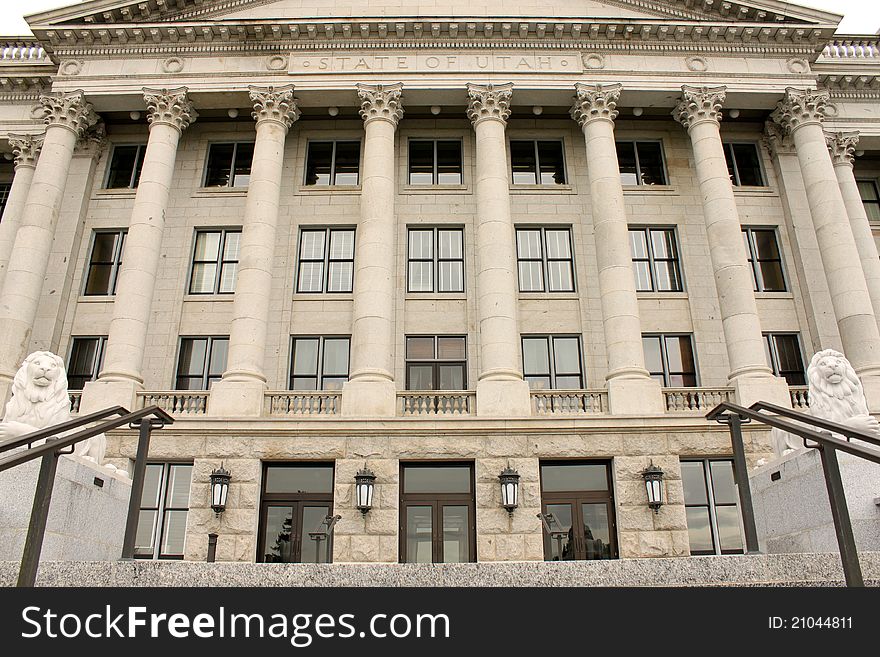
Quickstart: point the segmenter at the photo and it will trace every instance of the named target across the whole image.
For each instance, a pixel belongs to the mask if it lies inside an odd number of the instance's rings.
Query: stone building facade
[[[702,418],[720,400],[806,405],[803,371],[813,351],[842,348],[861,375],[872,410],[880,411],[880,272],[875,235],[880,228],[880,56],[876,38],[833,36],[840,17],[788,3],[696,0],[567,0],[540,7],[528,0],[397,4],[313,0],[96,0],[28,17],[36,39],[6,39],[0,53],[0,131],[8,158],[0,174],[5,207],[0,228],[0,398],[26,352],[46,348],[67,358],[75,411],[160,404],[177,420],[154,436],[140,541],[141,555],[204,560],[208,533],[217,532],[219,560],[321,559],[308,537],[319,517],[338,514],[331,551],[335,562],[478,561],[671,556],[742,550],[726,429]],[[218,516],[210,508],[208,476],[221,465],[232,473],[227,509]],[[655,514],[647,504],[642,472],[651,464],[663,468],[665,503]],[[373,505],[366,514],[354,507],[355,474],[365,466],[377,475]],[[519,506],[512,514],[502,507],[499,473],[508,466],[521,475]],[[108,457],[121,467],[133,459],[136,435],[120,430],[111,434]],[[748,426],[745,437],[751,463],[772,452],[768,431]],[[558,535],[549,536],[539,514],[554,514]]]

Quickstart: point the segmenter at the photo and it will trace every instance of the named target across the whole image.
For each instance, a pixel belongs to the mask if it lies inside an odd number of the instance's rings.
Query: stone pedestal
[[[208,400],[207,415],[211,416],[234,417],[261,417],[265,397],[266,385],[258,380],[230,380],[224,379],[213,383]]]
[[[731,380],[731,384],[734,390],[735,402],[740,405],[747,407],[758,401],[764,401],[785,407],[791,407],[791,396],[786,380],[781,378],[769,376],[758,376],[754,377],[737,377]]]
[[[396,413],[396,387],[394,381],[377,377],[345,381],[343,386],[341,414],[345,416],[356,417],[394,417]]]
[[[665,411],[665,402],[658,382],[652,379],[638,376],[636,377],[618,377],[609,379],[607,383],[610,413],[616,415],[663,415]]]
[[[130,411],[137,410],[137,392],[144,387],[132,380],[99,379],[85,384],[81,398],[79,412],[80,416],[106,409],[113,406],[121,406]]]
[[[749,479],[752,493],[761,550],[771,553],[837,552],[838,546],[819,451],[810,449],[790,454],[753,471]],[[838,453],[840,468],[857,547],[862,551],[875,551],[880,549],[880,508],[875,501],[880,495],[880,466],[847,454]],[[774,481],[771,476],[779,472],[779,478]]]
[[[519,380],[481,379],[476,386],[476,412],[481,417],[522,417],[531,415],[530,403],[530,391],[527,382]]]
[[[41,559],[47,561],[114,561],[120,558],[131,489],[131,480],[76,456],[62,456],[58,463]],[[40,458],[0,474],[0,560],[20,561],[26,537],[40,465]]]

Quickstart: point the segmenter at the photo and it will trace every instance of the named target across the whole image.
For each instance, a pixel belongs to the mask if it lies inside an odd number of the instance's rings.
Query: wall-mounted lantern
[[[518,497],[520,476],[518,472],[508,466],[499,475],[502,499],[502,505],[511,516],[514,510],[518,507]]]
[[[213,470],[210,476],[211,498],[211,506],[218,518],[225,510],[231,476],[230,472],[224,469],[222,465],[219,469]]]
[[[369,512],[373,504],[374,487],[376,478],[375,473],[365,467],[355,475],[355,491],[356,507],[364,515]]]
[[[663,495],[662,481],[664,473],[661,468],[652,464],[642,472],[645,484],[648,500],[648,505],[655,513],[659,513],[659,508],[664,504]]]

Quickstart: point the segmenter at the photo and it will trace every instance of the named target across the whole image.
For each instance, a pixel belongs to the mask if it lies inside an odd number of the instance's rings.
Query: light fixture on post
[[[648,505],[655,513],[659,513],[659,508],[664,504],[663,497],[662,481],[664,473],[661,468],[651,463],[641,474],[644,479],[648,500]]]
[[[520,477],[519,473],[508,465],[499,475],[502,499],[502,505],[511,516],[514,510],[518,507],[518,501],[519,483]]]
[[[371,510],[373,503],[374,485],[377,476],[370,470],[366,466],[355,475],[355,491],[356,507],[364,515]]]
[[[221,464],[221,468],[213,470],[210,476],[211,498],[211,506],[217,517],[225,511],[226,503],[231,475],[229,471],[225,470]]]

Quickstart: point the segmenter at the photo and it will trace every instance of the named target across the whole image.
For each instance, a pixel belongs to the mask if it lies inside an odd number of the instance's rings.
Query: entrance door
[[[545,561],[612,559],[617,557],[617,550],[613,500],[610,484],[610,462],[542,462],[541,467],[542,499],[542,509],[551,531],[544,531]]]

